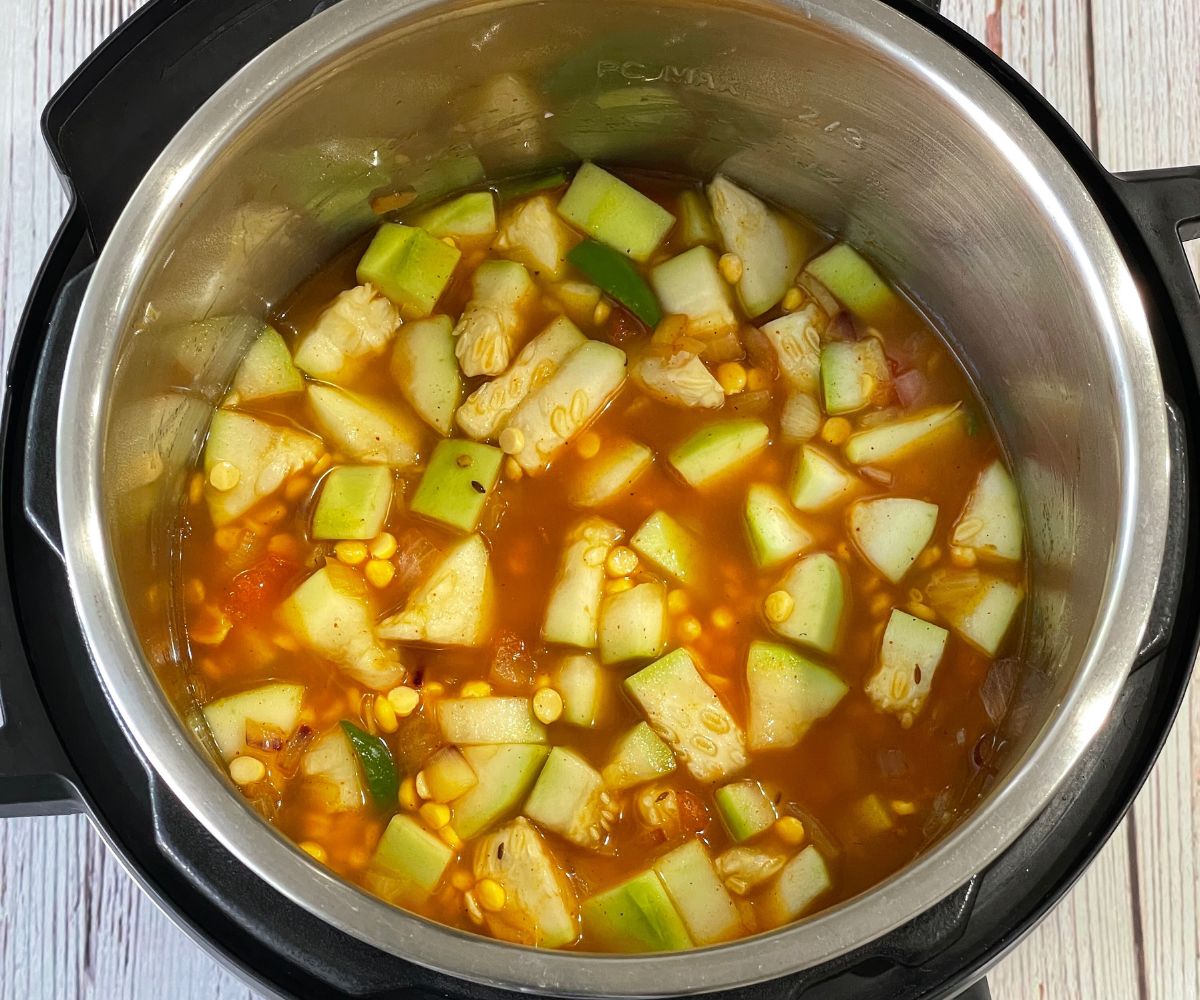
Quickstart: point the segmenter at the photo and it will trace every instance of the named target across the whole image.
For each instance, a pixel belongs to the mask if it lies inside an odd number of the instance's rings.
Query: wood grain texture
[[[1133,813],[1070,895],[989,977],[996,1000],[1193,1000],[1200,996],[1197,861],[1200,851],[1200,697],[1191,699]],[[253,994],[195,945],[147,900],[81,817],[0,821],[0,1000],[54,998],[177,1000],[251,1000]],[[1113,170],[1200,161],[1200,33],[1197,0],[944,0],[944,13],[999,52],[1048,97]],[[66,207],[36,126],[40,109],[68,74],[142,0],[0,0],[0,344],[6,350],[38,265]]]
[[[1195,3],[1163,5],[1129,0],[1095,0],[1097,144],[1105,164],[1115,170],[1200,163],[1200,30]],[[1200,700],[1193,685],[1162,755],[1133,810],[1135,862],[1138,874],[1139,939],[1144,942],[1142,1000],[1167,1000],[1200,997],[1200,820]],[[1141,71],[1127,72],[1132,59],[1136,59]],[[1193,263],[1200,259],[1199,246],[1193,243]]]
[[[1115,171],[1200,163],[1200,23],[1196,1],[1167,4],[1131,0],[1094,0],[1097,145],[1104,163]],[[1166,746],[1132,812],[1140,940],[1143,944],[1143,977],[1140,1000],[1169,1000],[1200,997],[1200,754],[1200,699],[1193,684]],[[1193,267],[1200,259],[1200,243],[1191,244]]]
[[[994,1000],[1073,1000],[1077,998],[1137,997],[1141,966],[1138,958],[1132,864],[1127,824],[1123,824],[1066,899],[988,976]],[[1090,24],[1087,3],[1073,0],[944,0],[943,12],[998,53],[1046,96],[1088,143],[1094,145],[1095,118],[1091,82]]]

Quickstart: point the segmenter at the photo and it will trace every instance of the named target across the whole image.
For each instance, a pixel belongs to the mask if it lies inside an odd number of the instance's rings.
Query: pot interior
[[[608,2],[389,4],[347,0],[309,26],[283,59],[269,52],[247,81],[219,95],[155,168],[157,175],[135,198],[133,259],[113,263],[129,276],[112,323],[113,383],[101,412],[103,530],[147,658],[176,706],[190,703],[169,599],[145,600],[173,577],[170,538],[189,470],[239,355],[266,311],[329,255],[374,224],[369,196],[411,187],[423,201],[478,181],[586,159],[701,176],[720,170],[776,202],[790,206],[858,246],[932,315],[977,383],[1015,466],[1027,518],[1031,575],[1025,638],[1014,690],[997,690],[1003,750],[984,799],[1012,794],[1031,751],[1057,722],[1105,619],[1138,485],[1130,479],[1131,412],[1127,308],[1138,308],[1127,272],[1094,260],[1096,218],[1065,162],[1000,89],[944,43],[882,4]],[[1010,819],[992,828],[997,843],[1018,833]],[[844,942],[813,939],[829,954]]]

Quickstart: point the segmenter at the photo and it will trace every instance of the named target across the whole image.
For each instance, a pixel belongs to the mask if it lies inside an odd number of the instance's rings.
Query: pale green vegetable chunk
[[[478,783],[478,777],[458,747],[450,746],[438,750],[421,768],[431,800],[436,802],[449,803],[467,792]]]
[[[704,571],[700,540],[665,511],[656,511],[647,518],[637,530],[630,540],[630,544],[638,554],[658,569],[680,583],[691,585],[699,583]]]
[[[558,317],[524,347],[510,367],[502,374],[478,387],[461,406],[456,415],[458,426],[468,435],[478,440],[494,438],[509,416],[531,393],[545,383],[570,353],[585,343],[587,339],[567,317]]]
[[[870,323],[884,323],[892,316],[899,303],[896,294],[865,259],[847,244],[840,243],[810,261],[805,270],[831,293],[851,312]]]
[[[747,779],[722,786],[715,791],[714,800],[721,818],[732,839],[738,843],[748,840],[771,827],[777,818],[774,807],[758,781]]]
[[[233,410],[218,409],[213,417],[204,451],[205,496],[212,521],[218,527],[235,520],[278,489],[288,477],[309,467],[319,459],[325,449],[318,438],[291,428],[275,425]],[[211,482],[213,470],[217,465],[231,467],[235,472],[235,483],[230,489],[219,490]]]
[[[702,244],[716,245],[720,237],[707,202],[702,194],[694,190],[684,190],[680,196],[678,206],[678,225],[674,239],[682,246],[690,247]]]
[[[1001,461],[997,459],[982,472],[952,533],[951,544],[972,549],[982,558],[1009,561],[1019,560],[1022,554],[1023,538],[1023,524],[1018,493],[1015,484]]]
[[[815,901],[832,887],[832,880],[824,859],[816,847],[810,846],[805,848],[786,864],[783,869],[756,900],[756,911],[765,925],[771,927],[782,925],[796,919],[808,910]]]
[[[949,633],[944,629],[897,609],[893,609],[884,633],[879,655],[879,668],[866,682],[865,691],[879,709],[895,715],[908,725],[921,710],[928,696],[935,673],[943,656]]]
[[[908,418],[875,426],[852,435],[846,443],[845,454],[850,461],[858,465],[888,464],[909,456],[912,452],[936,442],[945,433],[950,432],[962,424],[961,404],[933,408]]]
[[[890,812],[878,794],[870,793],[853,804],[850,810],[858,834],[868,837],[875,837],[894,829],[895,824]]]
[[[462,754],[478,778],[476,785],[451,803],[451,825],[460,838],[469,839],[515,811],[536,778],[549,751],[544,744],[503,744],[464,747]]]
[[[529,395],[513,413],[507,425],[520,433],[522,446],[514,456],[526,473],[542,472],[561,449],[586,427],[618,392],[626,379],[626,355],[618,348],[600,341],[589,341],[567,356],[546,382]]]
[[[526,266],[536,277],[546,280],[559,280],[567,270],[567,253],[579,239],[557,214],[553,197],[548,194],[540,194],[519,202],[506,211],[493,248]]]
[[[384,351],[398,328],[401,319],[394,304],[369,284],[362,284],[340,293],[318,317],[312,328],[301,335],[296,345],[294,358],[295,366],[315,378],[334,381],[352,376],[361,370],[364,364]]]
[[[249,349],[238,368],[231,387],[240,403],[298,393],[304,390],[304,378],[294,364],[290,353],[282,337],[273,327],[266,325]]]
[[[1008,632],[1025,593],[1021,587],[1008,581],[973,570],[942,569],[935,572],[926,590],[929,603],[950,625],[953,630],[974,647],[989,656],[995,655]]]
[[[882,497],[858,501],[849,508],[847,521],[849,534],[866,560],[892,583],[899,583],[931,539],[937,523],[938,505],[921,500],[901,497]]]
[[[774,349],[782,378],[790,388],[807,395],[815,395],[820,388],[821,338],[827,321],[817,304],[809,303],[800,310],[786,314],[760,327]]]
[[[651,659],[661,654],[667,644],[666,589],[662,584],[646,582],[627,590],[607,595],[602,599],[598,637],[601,662],[609,665],[644,659]]]
[[[881,386],[890,380],[889,368],[880,341],[873,337],[866,337],[859,341],[833,341],[822,348],[820,357],[822,390],[826,413],[834,415],[856,412],[871,404]]]
[[[736,905],[722,883],[706,849],[700,841],[693,839],[658,859],[652,869],[658,874],[687,929],[689,936],[697,946],[713,945],[741,935],[745,930]]]
[[[301,643],[320,656],[334,663],[344,672],[366,686],[376,690],[388,690],[403,680],[406,672],[396,653],[380,642],[374,627],[374,613],[366,583],[362,576],[347,566],[331,561],[311,575],[280,605],[278,616],[281,622],[290,629]]]
[[[812,661],[788,645],[755,640],[751,644],[747,659],[747,682],[750,702],[747,735],[749,748],[753,751],[790,748],[797,745],[815,722],[829,715],[850,689],[834,672]]]
[[[668,456],[668,461],[684,480],[694,487],[702,487],[733,471],[766,447],[770,432],[766,424],[757,419],[741,418],[713,423],[702,428],[671,451]]]
[[[620,179],[591,163],[583,163],[557,207],[558,213],[566,220],[597,240],[618,250],[637,261],[646,262],[674,224],[672,214]]]
[[[794,557],[813,543],[812,536],[797,520],[787,500],[774,487],[759,483],[751,485],[747,492],[744,510],[744,521],[751,554],[757,566],[767,568],[779,565]]]
[[[826,509],[847,499],[862,488],[862,482],[816,446],[805,444],[799,450],[789,487],[792,504],[799,511],[814,512]]]
[[[420,214],[415,221],[416,225],[434,237],[463,237],[470,238],[487,236],[496,232],[495,198],[491,191],[466,193],[434,207]]]
[[[547,736],[545,727],[534,718],[528,698],[511,696],[490,697],[442,699],[437,702],[437,719],[446,741],[463,746],[510,743],[515,744],[545,743]]]
[[[706,246],[697,246],[654,267],[650,273],[650,281],[664,313],[686,316],[688,333],[701,338],[737,328],[738,320],[733,308],[731,288],[718,271],[716,254]]]
[[[619,813],[619,805],[606,791],[600,774],[575,752],[556,746],[551,751],[524,807],[524,815],[548,831],[556,833],[580,847],[593,850],[602,846],[610,828]]]
[[[594,325],[596,307],[600,301],[602,293],[599,287],[589,282],[577,280],[564,280],[551,285],[548,290],[566,311],[566,315],[576,323],[585,326]]]
[[[583,931],[588,938],[613,951],[627,953],[681,950],[693,946],[686,927],[658,875],[650,869],[613,888],[595,895],[585,901],[581,909]]]
[[[203,713],[216,746],[228,762],[246,748],[246,731],[248,722],[270,730],[277,730],[284,740],[293,733],[298,723],[304,692],[303,684],[272,683],[218,699],[204,706]]]
[[[464,376],[497,375],[505,370],[524,337],[527,312],[537,297],[537,289],[524,266],[517,262],[489,259],[480,264],[472,276],[472,294],[453,332],[456,339],[455,352]]]
[[[572,654],[564,656],[555,673],[553,685],[563,699],[562,722],[584,728],[595,728],[604,716],[610,697],[610,676],[590,654]]]
[[[610,550],[623,536],[623,529],[611,522],[599,517],[589,517],[577,523],[568,533],[541,629],[543,641],[589,649],[595,648],[605,576],[604,564]]]
[[[412,512],[460,531],[471,532],[476,530],[486,504],[498,482],[503,455],[499,449],[485,444],[457,439],[438,441],[408,506]]]
[[[407,318],[423,318],[433,312],[461,257],[460,251],[417,227],[385,223],[377,231],[357,267],[356,276],[360,284],[371,284],[395,303]]]
[[[683,649],[677,649],[625,680],[626,691],[646,715],[647,720],[658,735],[671,746],[678,761],[682,762],[696,779],[703,782],[715,782],[742,769],[747,763],[744,736],[736,721],[698,671],[689,653]]]
[[[488,641],[494,624],[494,584],[487,546],[479,535],[472,534],[451,546],[409,598],[403,610],[379,623],[378,634],[383,638],[442,646],[478,647]]]
[[[628,496],[635,485],[654,466],[654,451],[642,443],[624,439],[610,440],[606,442],[601,451],[576,474],[570,488],[569,500],[576,507],[593,508],[617,502]]]
[[[406,400],[426,423],[443,436],[448,436],[452,430],[455,414],[462,397],[463,385],[454,351],[453,324],[449,316],[434,316],[427,319],[414,321],[403,326],[397,335],[391,361],[391,374]]]
[[[329,441],[348,456],[364,463],[386,465],[400,468],[415,464],[419,458],[422,433],[420,427],[408,412],[384,400],[331,386],[309,385],[308,400],[317,422]]]
[[[394,903],[413,903],[426,900],[439,885],[454,856],[454,851],[438,837],[411,816],[399,814],[392,817],[377,845],[363,880],[370,890]]]
[[[331,812],[342,812],[360,808],[365,803],[364,788],[358,761],[349,740],[340,726],[334,726],[315,741],[306,751],[300,762],[300,774],[307,782],[318,783],[322,793],[325,807]]]
[[[671,750],[646,722],[641,722],[621,737],[613,751],[612,757],[601,773],[607,787],[617,790],[628,788],[666,775],[676,770],[676,760]]]
[[[747,314],[755,318],[778,303],[791,285],[803,261],[807,249],[804,237],[794,223],[770,209],[759,199],[719,174],[707,187],[709,201],[726,250],[737,255],[742,263],[742,275],[737,284],[738,295]]]
[[[312,521],[312,538],[318,540],[373,539],[381,532],[391,505],[393,488],[392,473],[386,466],[336,466],[321,481],[321,487]]]
[[[505,888],[505,905],[500,911],[484,911],[484,917],[488,930],[498,938],[520,944],[556,949],[572,943],[578,935],[578,905],[574,891],[560,864],[536,829],[523,817],[518,817],[480,841],[475,847],[473,873],[477,881],[487,878],[497,882]]]
[[[780,583],[780,588],[788,593],[794,602],[791,612],[783,621],[770,623],[772,630],[782,637],[827,653],[833,652],[838,643],[846,598],[844,573],[838,563],[826,553],[816,553],[799,559]]]

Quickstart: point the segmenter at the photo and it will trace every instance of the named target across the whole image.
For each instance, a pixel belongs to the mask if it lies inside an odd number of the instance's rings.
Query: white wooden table
[[[1200,695],[1190,697],[1161,758],[1131,814],[1078,885],[1049,918],[992,972],[990,979],[995,1000],[1196,1000],[1200,995],[1200,925],[1197,918],[1200,870]],[[82,817],[0,821],[0,1000],[147,998],[151,1000],[212,1000],[255,995],[193,944],[144,898]],[[1200,0],[944,0],[945,13],[996,50],[1048,97],[1113,170],[1200,162]],[[66,207],[37,130],[38,114],[56,87],[141,0],[0,0],[0,341],[5,357],[32,279]]]

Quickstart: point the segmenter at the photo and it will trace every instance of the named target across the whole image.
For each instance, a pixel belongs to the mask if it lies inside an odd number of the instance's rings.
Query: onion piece
[[[802,271],[798,279],[797,286],[805,290],[829,317],[833,317],[841,311],[841,307],[838,301],[819,280],[806,271]]]
[[[745,350],[736,330],[727,330],[702,338],[705,346],[700,350],[699,355],[703,360],[714,363],[738,360],[745,356]]]
[[[980,696],[987,714],[993,725],[998,725],[1006,714],[1015,688],[1019,664],[1015,658],[1009,657],[995,661],[991,666],[980,690]]]
[[[925,375],[917,369],[911,369],[893,379],[893,387],[900,404],[907,409],[912,407],[921,401],[927,389],[927,380]]]
[[[726,405],[729,410],[738,416],[756,416],[762,414],[770,407],[771,399],[771,392],[766,389],[740,393],[729,398]]]
[[[785,402],[780,419],[781,435],[785,444],[797,444],[813,439],[821,429],[822,417],[819,405],[813,396],[797,392],[789,396]]]

